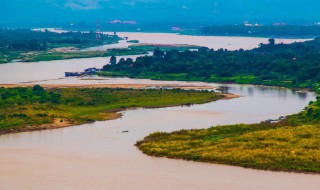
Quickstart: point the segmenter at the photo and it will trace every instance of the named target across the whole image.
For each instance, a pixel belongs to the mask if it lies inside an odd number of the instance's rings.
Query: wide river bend
[[[121,119],[94,123],[60,129],[4,135],[0,136],[0,189],[36,189],[43,190],[71,189],[146,190],[182,189],[217,190],[300,190],[304,189],[313,190],[318,190],[320,186],[320,175],[315,175],[264,171],[228,166],[149,157],[141,153],[133,144],[152,132],[161,131],[169,132],[182,129],[206,128],[219,125],[242,123],[253,123],[299,112],[315,97],[314,93],[294,91],[288,89],[245,85],[224,85],[229,92],[243,96],[236,99],[219,101],[188,107],[179,107],[155,109],[140,109],[124,111]],[[208,85],[214,88],[222,85],[217,84],[174,82],[127,79],[129,78],[97,80],[63,79],[64,71],[78,71],[93,66],[100,67],[108,62],[108,58],[92,58],[34,63],[16,63],[0,65],[0,83],[15,83],[33,81],[37,83],[84,83],[88,84],[92,83],[155,84]],[[120,133],[126,130],[130,133]]]

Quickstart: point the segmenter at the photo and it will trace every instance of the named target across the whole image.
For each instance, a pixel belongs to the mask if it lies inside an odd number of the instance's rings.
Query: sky
[[[244,21],[264,23],[268,24],[276,22],[281,22],[303,24],[310,24],[316,22],[320,22],[320,0],[1,0],[0,13],[0,25],[6,24],[41,23],[86,22],[99,19],[104,20],[134,20],[140,22],[172,22],[220,24],[231,24],[240,23]]]

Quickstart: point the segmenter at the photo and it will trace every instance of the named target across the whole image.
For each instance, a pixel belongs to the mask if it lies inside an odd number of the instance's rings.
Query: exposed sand
[[[185,85],[155,84],[40,84],[45,88],[131,88],[137,89],[148,88],[170,88],[179,89],[177,88],[192,90],[207,90],[214,89],[210,86],[201,86]],[[0,87],[8,88],[25,87],[31,87],[35,85],[34,83],[19,83],[15,84],[0,84]]]
[[[81,49],[72,46],[70,47],[66,47],[54,48],[48,51],[49,52],[51,53],[56,52],[60,53],[75,52],[80,50]]]
[[[237,98],[240,98],[241,96],[234,94],[222,94],[224,97],[221,99],[226,100]]]
[[[76,125],[77,124],[73,122],[63,118],[56,118],[53,123],[49,124],[45,124],[36,126],[28,126],[16,129],[14,129],[10,131],[0,131],[0,135],[4,134],[15,133],[31,131],[35,131],[51,129],[56,129],[61,128],[68,127]]]

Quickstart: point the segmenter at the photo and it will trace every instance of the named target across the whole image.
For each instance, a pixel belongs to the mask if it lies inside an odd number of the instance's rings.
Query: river
[[[133,32],[118,32],[117,35],[121,37],[126,37],[130,40],[137,40],[141,43],[154,44],[167,44],[171,45],[178,44],[184,44],[202,46],[212,48],[216,50],[221,48],[231,50],[246,49],[252,49],[258,47],[260,43],[268,43],[268,38],[258,37],[246,37],[214,36],[207,36],[185,35],[181,35],[177,33],[155,33]],[[87,48],[84,50],[104,50],[116,48],[126,48],[133,44],[126,41],[127,40],[123,40],[116,44],[112,44],[96,47]],[[276,43],[284,43],[286,44],[296,42],[302,42],[311,39],[296,39],[276,38]],[[49,31],[58,33],[67,32],[66,30],[57,29],[51,28],[47,28]],[[102,32],[105,34],[113,35],[113,32]],[[34,29],[37,30],[43,31],[46,29]]]
[[[320,176],[316,175],[263,171],[237,167],[149,157],[141,153],[134,145],[136,141],[141,139],[152,132],[163,131],[169,132],[182,129],[205,128],[212,126],[240,123],[253,123],[299,112],[315,97],[314,93],[293,91],[288,89],[256,86],[250,85],[223,85],[231,93],[241,95],[240,99],[222,100],[205,104],[188,107],[179,107],[155,109],[140,109],[124,111],[122,118],[116,120],[93,123],[61,129],[10,134],[0,136],[0,189],[71,189],[150,190],[176,189],[223,190],[234,189],[259,190],[263,189],[270,190],[298,190],[302,189],[315,190],[320,187]],[[107,58],[91,58],[37,63],[16,63],[0,65],[0,83],[14,83],[32,81],[42,81],[42,83],[94,83],[98,80],[62,79],[65,71],[74,71],[93,66],[101,66],[106,63]],[[184,82],[166,82],[123,78],[121,79],[106,79],[98,82],[115,83],[141,83],[160,84],[164,83],[187,84]],[[188,84],[197,85],[207,85],[215,88],[222,85],[193,82]],[[126,130],[130,133],[121,133]]]
[[[268,43],[268,38],[250,37],[240,37],[218,36],[204,36],[182,35],[170,33],[147,33],[125,32],[116,33],[121,37],[128,37],[129,40],[139,40],[140,43],[157,44],[183,44],[203,46],[215,49],[216,50],[221,48],[231,50],[236,50],[241,48],[246,50],[258,47],[260,43]],[[120,44],[106,45],[102,47],[94,48],[89,48],[86,50],[97,50],[115,48],[125,48],[132,44],[120,40]],[[286,44],[296,42],[302,42],[308,39],[286,39],[280,38],[276,39],[276,43],[284,43]]]

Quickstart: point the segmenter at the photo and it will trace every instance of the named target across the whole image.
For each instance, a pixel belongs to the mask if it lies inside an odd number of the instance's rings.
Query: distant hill
[[[144,23],[148,22],[180,24],[180,23],[189,24],[230,24],[241,23],[245,21],[269,24],[276,22],[284,22],[292,24],[310,24],[320,21],[320,1],[318,0],[235,0],[170,0],[2,0],[0,8],[0,25],[44,25],[45,23],[56,24],[75,22],[94,22],[97,18],[103,21],[120,20],[136,21],[139,23]]]
[[[227,25],[221,26],[223,25],[208,26],[201,28],[200,32],[202,35],[217,36],[242,36],[257,37],[280,38],[284,37],[285,38],[314,38],[320,36],[320,25],[305,26],[291,25],[268,26],[258,26],[247,24],[247,26],[243,25]]]

